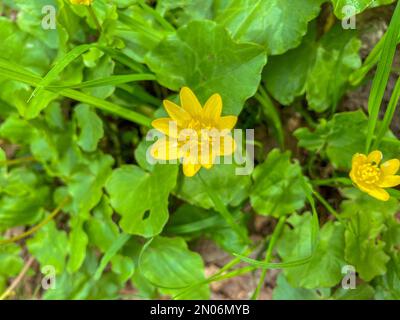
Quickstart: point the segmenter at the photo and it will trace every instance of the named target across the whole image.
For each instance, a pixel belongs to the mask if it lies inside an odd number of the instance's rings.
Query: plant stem
[[[314,190],[314,192],[313,190],[314,195],[321,204],[327,209],[329,213],[333,215],[337,220],[341,221],[342,219],[339,215],[337,211],[323,198],[321,194]]]
[[[235,220],[232,216],[231,214],[225,206],[222,201],[216,194],[212,192],[212,189],[203,178],[201,175],[201,172],[199,172],[199,178],[202,183],[204,187],[205,192],[206,192],[212,201],[216,209],[222,216],[225,220],[245,243],[248,244],[248,239],[239,227]]]
[[[32,258],[31,256],[17,277],[0,297],[0,300],[4,300],[12,294],[14,290],[22,280],[32,264],[33,264],[34,260],[33,256]]]
[[[90,5],[91,6],[87,6],[87,7],[89,14],[94,21],[97,29],[100,34],[102,30],[102,29],[101,25],[94,11],[92,6]]]
[[[31,162],[35,161],[35,158],[31,156],[27,157],[21,158],[16,159],[0,161],[0,166],[6,165],[7,166],[23,163],[27,162]]]
[[[351,186],[352,184],[351,180],[347,178],[341,177],[337,177],[339,178],[320,179],[312,180],[311,181],[312,184],[317,186],[324,185],[328,185],[342,184],[347,186]]]
[[[281,233],[286,221],[286,216],[280,217],[280,218],[274,230],[270,241],[266,252],[265,259],[264,258],[265,263],[269,263],[272,257],[273,250],[276,243]],[[261,291],[263,285],[266,277],[267,269],[262,269],[260,277],[257,288],[256,289],[252,296],[252,300],[257,300]]]
[[[61,210],[70,200],[70,198],[69,197],[65,197],[61,202],[57,208],[53,210],[53,212],[38,224],[25,232],[21,234],[14,237],[8,239],[0,240],[0,245],[3,245],[16,242],[17,241],[27,237],[35,232],[51,221]]]

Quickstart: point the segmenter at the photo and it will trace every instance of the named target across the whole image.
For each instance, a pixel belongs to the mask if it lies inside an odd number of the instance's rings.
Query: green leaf
[[[18,245],[14,244],[8,244],[0,246],[0,292],[4,292],[6,287],[8,278],[11,277],[17,276],[19,272],[20,272],[24,265],[24,261],[20,255],[22,249]]]
[[[51,54],[46,50],[46,46],[40,40],[33,38],[27,34],[19,30],[15,23],[5,17],[0,17],[0,37],[3,41],[2,49],[0,55],[3,58],[7,60],[16,62],[21,65],[27,67],[31,70],[41,73],[45,71],[51,63]]]
[[[343,276],[341,272],[342,268],[346,263],[344,259],[344,229],[339,223],[327,222],[321,229],[319,235],[319,241],[310,261],[306,264],[298,267],[285,269],[283,272],[289,283],[294,287],[308,288],[308,289],[332,287],[340,282]],[[277,245],[278,252],[283,262],[290,261],[309,255],[311,251],[311,243],[309,237],[312,216],[308,213],[306,213],[301,216],[297,215],[292,216],[287,220],[294,228],[286,227]]]
[[[172,90],[178,91],[182,86],[190,86],[203,104],[213,93],[219,93],[222,97],[224,105],[223,112],[227,114],[239,114],[246,100],[255,94],[261,77],[261,71],[266,62],[266,55],[262,48],[253,44],[238,44],[234,42],[227,31],[222,27],[210,21],[194,21],[180,28],[176,33],[169,36],[147,55],[145,60],[150,69],[155,73],[160,84]]]
[[[356,153],[363,152],[365,144],[365,139],[368,123],[367,116],[360,110],[352,112],[348,112],[336,113],[330,121],[322,120],[313,133],[309,131],[311,130],[304,128],[297,129],[294,134],[299,141],[299,146],[303,147],[313,152],[318,151],[322,153],[327,157],[334,167],[348,171],[351,167],[351,162],[352,156]],[[398,154],[398,148],[399,144],[391,132],[386,132],[386,139],[383,139],[380,149],[387,159],[395,158]]]
[[[184,204],[178,208],[178,209],[171,217],[166,228],[166,232],[169,234],[185,236],[187,238],[192,239],[204,236],[213,240],[223,249],[229,252],[242,252],[248,246],[226,222],[219,213],[212,210],[206,210],[188,204]],[[245,216],[239,212],[235,212],[233,215],[243,233],[247,235],[246,225],[244,220]]]
[[[177,293],[182,289],[201,281],[205,279],[204,274],[204,265],[200,255],[189,250],[184,240],[180,238],[168,238],[157,236],[151,243],[143,253],[140,260],[140,269],[144,276],[153,284],[160,288],[163,293],[172,295]],[[193,290],[189,293],[180,297],[183,299],[209,299],[210,294],[208,285],[201,285],[197,290]]]
[[[300,209],[304,206],[306,198],[306,191],[303,187],[303,182],[307,183],[302,173],[299,163],[292,163],[290,159],[290,152],[281,153],[278,149],[273,149],[268,155],[267,159],[261,164],[257,166],[253,172],[252,176],[254,183],[251,190],[250,197],[251,203],[256,212],[263,215],[271,215],[277,217],[294,212]]]
[[[107,192],[110,194],[110,200],[113,207],[122,217],[119,224],[125,233],[140,235],[146,237],[151,237],[160,233],[168,219],[168,198],[170,191],[175,187],[178,168],[172,165],[159,164],[154,166],[153,172],[147,172],[136,166],[130,165],[126,165],[113,171],[111,176],[106,185]],[[161,185],[160,181],[164,182]]]
[[[120,234],[113,244],[108,248],[105,254],[102,258],[94,276],[95,280],[99,280],[105,268],[110,261],[110,260],[114,258],[117,253],[125,244],[131,237],[129,234]]]
[[[346,244],[345,251],[345,256],[348,263],[354,265],[356,271],[363,280],[368,281],[379,275],[383,275],[386,271],[386,265],[389,260],[389,256],[384,252],[385,242],[379,239],[384,227],[385,218],[392,216],[398,210],[399,206],[398,202],[394,199],[384,202],[375,199],[356,189],[348,189],[343,191],[345,195],[350,199],[343,202],[342,207],[342,215],[350,218],[347,224],[345,235]]]
[[[30,34],[37,39],[39,39],[45,43],[49,48],[56,49],[60,47],[60,37],[58,33],[65,32],[62,28],[62,26],[58,24],[55,29],[46,29],[42,27],[42,22],[44,19],[45,15],[41,10],[46,6],[52,6],[56,10],[56,0],[40,0],[29,2],[21,0],[14,0],[15,3],[18,9],[17,23],[21,30]]]
[[[320,300],[324,298],[321,296],[319,291],[315,290],[300,288],[293,288],[282,273],[280,273],[277,279],[276,285],[273,291],[273,300]]]
[[[340,300],[373,300],[374,294],[375,292],[373,287],[365,283],[357,285],[355,289],[346,289],[340,288],[336,290],[332,297],[333,299]]]
[[[70,221],[71,232],[69,234],[69,241],[70,253],[68,262],[67,267],[68,272],[72,273],[77,271],[81,266],[86,256],[86,252],[88,243],[88,237],[86,233],[83,229],[83,225],[86,218],[81,212],[80,216],[72,218]]]
[[[400,280],[399,255],[397,252],[388,263],[387,266],[387,271],[384,275],[377,277],[374,281],[376,292],[375,299],[384,300],[400,300]]]
[[[47,203],[47,199],[49,198],[49,190],[48,186],[44,185],[36,173],[28,169],[22,167],[20,168],[16,168],[10,171],[6,178],[2,183],[2,196],[0,193],[0,230],[4,230],[11,227],[36,223],[44,213],[44,207]]]
[[[297,47],[300,43],[302,38],[306,33],[308,23],[318,16],[323,0],[303,0],[294,2],[290,0],[260,0],[256,1],[240,0],[233,0],[220,2],[219,13],[215,20],[227,28],[233,34],[235,39],[244,42],[252,42],[260,44],[266,47],[269,54],[275,55],[283,53],[290,49]]]
[[[123,283],[127,281],[133,274],[135,269],[135,265],[132,260],[131,258],[122,255],[116,254],[111,260],[112,267],[112,271],[118,275],[121,282]]]
[[[102,138],[104,134],[102,121],[95,111],[88,106],[82,104],[77,106],[74,110],[80,132],[78,138],[78,143],[84,151],[91,152],[95,151],[97,147],[98,141]]]
[[[237,166],[233,164],[219,164],[214,166],[209,170],[202,169],[201,174],[212,192],[217,195],[226,206],[237,206],[247,198],[249,189],[251,183],[249,175],[237,175],[236,172]],[[189,203],[206,209],[214,208],[214,203],[210,198],[199,176],[189,177],[181,176],[176,187],[176,195]]]
[[[316,33],[316,25],[311,23],[308,34],[304,38],[302,44],[296,48],[288,51],[284,54],[270,57],[268,63],[263,72],[263,79],[268,90],[275,99],[284,105],[289,105],[293,102],[295,98],[305,93],[305,87],[308,75],[315,62],[316,54],[316,48],[317,44],[315,43]]]
[[[102,79],[110,76],[113,74],[115,63],[109,56],[103,56],[95,62],[95,67],[89,68],[86,72],[85,76],[86,81],[93,81]],[[112,95],[115,89],[115,87],[111,85],[105,85],[107,86],[102,86],[89,88],[85,88],[83,91],[87,94],[98,98],[105,99]]]
[[[57,274],[63,273],[64,269],[66,257],[69,251],[69,247],[66,233],[64,231],[58,230],[53,220],[44,226],[31,238],[27,240],[27,246],[30,253],[38,260],[42,267],[49,265],[50,266],[54,267]]]
[[[314,64],[308,75],[306,84],[307,98],[309,104],[309,108],[318,112],[324,111],[333,105],[335,108],[347,85],[350,74],[361,66],[361,60],[358,53],[362,42],[357,38],[356,33],[352,31],[343,31],[340,24],[336,24],[329,32],[324,35],[320,42],[316,52],[316,59]]]
[[[332,3],[334,7],[334,12],[336,16],[340,19],[342,19],[346,17],[349,17],[349,14],[345,7],[348,6],[352,6],[354,10],[354,12],[352,11],[353,15],[358,14],[369,8],[375,7],[392,3],[396,0],[331,0]]]
[[[97,207],[93,209],[93,215],[86,223],[86,230],[89,237],[90,243],[96,246],[103,252],[107,251],[110,246],[115,242],[119,234],[119,229],[116,223],[112,219],[113,211],[109,204],[109,202],[104,196],[102,200]]]
[[[67,182],[69,192],[73,199],[73,212],[77,214],[87,213],[99,203],[103,194],[103,188],[112,172],[111,168],[114,162],[113,158],[109,155],[99,154],[94,154],[84,159],[79,159],[82,161],[80,168],[72,173]]]

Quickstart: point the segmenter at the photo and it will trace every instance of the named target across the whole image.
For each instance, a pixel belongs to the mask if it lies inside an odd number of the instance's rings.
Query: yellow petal
[[[178,125],[185,126],[186,122],[190,121],[191,120],[191,116],[185,110],[174,103],[168,100],[164,100],[163,103],[166,110],[170,117],[178,122]]]
[[[372,187],[368,192],[369,195],[379,200],[384,201],[388,201],[390,197],[389,193],[383,189],[378,187]]]
[[[396,174],[400,167],[400,161],[397,159],[392,159],[383,163],[380,168],[381,168],[382,173],[385,175],[392,175]]]
[[[183,87],[180,92],[180,98],[181,104],[183,109],[193,117],[196,118],[200,118],[202,113],[202,108],[200,103],[194,93],[187,87]]]
[[[160,118],[152,121],[152,126],[156,129],[168,136],[177,138],[178,134],[177,122],[170,118]]]
[[[213,166],[213,163],[209,163],[207,164],[201,164],[202,166],[203,167],[208,170]]]
[[[379,164],[381,161],[383,157],[382,152],[375,150],[370,153],[367,158],[367,161],[371,163],[374,162],[375,164]]]
[[[236,143],[234,139],[233,139],[231,135],[227,135],[225,136],[221,136],[219,144],[219,148],[216,150],[217,154],[217,155],[222,156],[229,155],[233,154],[236,149]]]
[[[179,146],[176,140],[174,139],[169,139],[165,137],[163,137],[159,139],[151,146],[150,153],[153,158],[159,160],[175,160],[180,158]]]
[[[352,167],[354,168],[367,162],[367,156],[363,154],[357,153],[353,155],[352,160]]]
[[[218,94],[213,94],[207,101],[205,105],[203,110],[203,114],[204,118],[209,120],[213,122],[214,123],[218,123],[219,120],[221,115],[222,109],[222,100],[220,95]]]
[[[394,187],[400,184],[400,176],[394,175],[388,175],[383,177],[381,181],[379,181],[378,186],[382,188],[387,188]]]
[[[224,117],[220,117],[218,124],[218,129],[221,130],[227,129],[228,130],[232,130],[236,124],[238,118],[235,116],[222,116]]]
[[[183,166],[183,171],[184,175],[188,177],[192,177],[200,170],[201,166],[198,162],[197,164],[196,161],[190,161],[194,159],[189,159],[189,161],[188,161],[184,161]]]

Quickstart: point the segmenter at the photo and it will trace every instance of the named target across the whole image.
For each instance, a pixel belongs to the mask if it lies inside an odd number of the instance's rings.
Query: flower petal
[[[221,130],[227,129],[228,130],[232,130],[236,124],[238,119],[236,116],[229,115],[231,116],[226,116],[220,117],[218,124],[218,129]]]
[[[191,120],[191,116],[185,110],[174,103],[168,100],[164,100],[163,103],[166,110],[170,117],[178,122],[178,125],[184,126],[187,122]]]
[[[184,175],[188,177],[192,177],[201,169],[201,165],[195,161],[191,161],[194,159],[189,159],[187,158],[184,160],[188,159],[188,161],[184,161],[183,166],[183,171]]]
[[[151,146],[150,153],[153,158],[159,160],[175,160],[180,158],[180,155],[179,146],[176,140],[173,139],[169,139],[165,137],[163,137],[159,139]]]
[[[383,157],[382,152],[378,150],[377,150],[370,152],[367,158],[367,161],[371,163],[374,162],[375,164],[379,164],[381,161]]]
[[[203,109],[203,114],[204,118],[216,124],[219,120],[221,115],[222,109],[222,100],[220,95],[218,94],[213,94],[207,101]]]
[[[380,168],[381,168],[382,173],[385,175],[392,175],[396,174],[400,167],[400,161],[397,159],[392,159],[383,163]]]
[[[388,201],[390,197],[389,193],[385,190],[381,188],[377,187],[372,187],[368,192],[369,195],[379,200],[384,201]]]
[[[367,162],[367,156],[363,154],[359,153],[357,153],[353,155],[352,160],[352,168],[356,168],[355,167],[363,164]]]
[[[180,98],[181,104],[183,109],[193,117],[198,118],[200,118],[202,113],[202,108],[200,103],[194,93],[187,87],[183,87],[180,91]]]
[[[178,138],[178,129],[177,122],[174,120],[170,118],[160,118],[152,121],[152,126],[156,129],[168,136],[176,138],[177,136]]]
[[[222,156],[230,155],[234,153],[236,149],[236,143],[234,139],[233,139],[231,135],[225,135],[227,136],[222,136],[220,137],[219,146],[216,151],[217,155]],[[218,147],[218,143],[217,146],[213,146],[213,149],[217,147]]]
[[[396,175],[389,175],[387,176],[383,176],[382,180],[378,183],[378,186],[382,188],[387,188],[394,187],[400,184],[400,176]]]

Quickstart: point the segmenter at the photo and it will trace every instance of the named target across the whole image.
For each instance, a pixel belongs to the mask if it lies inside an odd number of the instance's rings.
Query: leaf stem
[[[272,236],[267,249],[264,261],[265,263],[269,263],[272,257],[273,250],[278,239],[281,233],[286,221],[287,216],[283,216],[279,218],[278,223],[275,228],[273,232]],[[267,269],[262,269],[259,281],[256,289],[252,296],[252,300],[257,300],[261,291],[263,285],[266,277]]]
[[[216,194],[212,192],[212,189],[203,178],[201,175],[201,172],[199,172],[199,178],[203,185],[205,191],[214,204],[216,209],[222,216],[225,220],[232,228],[245,243],[248,244],[248,239],[239,227],[235,220],[229,211],[225,206],[222,201]]]
[[[329,213],[333,215],[337,220],[342,221],[342,219],[336,210],[323,198],[321,194],[314,190],[313,192],[316,199],[327,209]]]
[[[6,165],[7,166],[14,165],[27,162],[31,162],[35,161],[35,158],[31,156],[27,157],[25,157],[16,159],[0,161],[0,166]]]
[[[34,262],[34,258],[32,257],[31,256],[19,274],[11,284],[6,290],[0,297],[0,300],[4,300],[12,294],[14,290],[22,280],[29,269],[33,263]]]
[[[97,29],[99,33],[101,33],[102,29],[101,25],[94,11],[92,6],[90,5],[86,7],[88,8],[87,9],[89,13],[89,14],[94,21]]]

